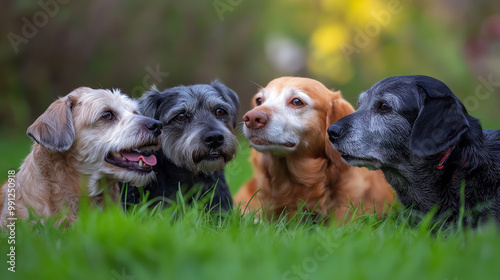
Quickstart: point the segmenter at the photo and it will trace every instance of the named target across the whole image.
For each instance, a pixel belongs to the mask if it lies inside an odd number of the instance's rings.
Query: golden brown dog
[[[306,211],[317,213],[323,218],[333,214],[336,220],[342,221],[348,212],[348,206],[362,207],[366,213],[382,213],[386,202],[392,203],[393,193],[380,172],[370,171],[365,168],[352,167],[341,161],[341,156],[331,145],[326,132],[328,126],[346,115],[354,112],[353,107],[341,97],[340,92],[331,91],[318,81],[306,78],[282,77],[272,81],[254,96],[252,102],[253,109],[244,115],[244,133],[254,148],[251,153],[251,159],[254,169],[254,177],[235,195],[235,205],[243,202],[243,210],[251,197],[260,189],[256,196],[251,200],[248,208],[255,210],[262,208],[267,210],[268,215],[277,217],[283,214],[293,215],[302,205],[307,207]]]
[[[8,220],[28,217],[31,209],[36,215],[47,216],[55,215],[65,208],[70,211],[65,219],[70,222],[75,219],[79,201],[82,196],[88,196],[89,200],[98,204],[102,202],[104,192],[108,191],[115,202],[119,201],[118,181],[130,182],[134,185],[141,186],[153,179],[152,166],[156,164],[156,158],[144,156],[140,152],[158,147],[161,130],[161,122],[139,115],[136,102],[116,90],[112,91],[100,89],[96,90],[82,87],[55,101],[49,107],[27,130],[27,134],[36,142],[13,180],[3,185],[0,191],[0,226],[5,226]]]

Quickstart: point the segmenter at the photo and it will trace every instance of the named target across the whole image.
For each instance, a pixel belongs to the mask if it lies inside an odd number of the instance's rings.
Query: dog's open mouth
[[[142,153],[145,153],[138,150],[123,150],[119,152],[113,152],[109,153],[105,159],[105,161],[115,166],[129,170],[133,171],[144,172],[152,172],[153,168],[157,163],[157,158],[153,155],[146,156]]]
[[[256,145],[263,146],[269,146],[273,145],[278,146],[283,146],[288,148],[292,148],[297,145],[296,144],[291,142],[278,143],[269,141],[265,139],[254,136],[250,138],[251,143]]]

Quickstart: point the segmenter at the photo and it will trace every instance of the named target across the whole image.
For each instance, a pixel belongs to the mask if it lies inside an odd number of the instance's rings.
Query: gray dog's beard
[[[227,138],[228,146],[222,148],[212,149],[207,148],[189,149],[190,145],[175,145],[181,142],[171,145],[163,145],[171,148],[167,149],[164,149],[164,155],[177,166],[185,168],[195,174],[203,173],[205,174],[209,174],[223,169],[227,163],[233,159],[236,153],[237,144],[230,144],[229,142],[236,142],[236,138],[232,141]],[[174,148],[178,146],[178,149]]]
[[[192,162],[193,164],[191,168],[188,167],[192,172],[197,173],[211,174],[212,173],[223,169],[227,163],[229,163],[234,157],[236,150],[234,149],[229,149],[205,149],[193,151],[192,156]]]

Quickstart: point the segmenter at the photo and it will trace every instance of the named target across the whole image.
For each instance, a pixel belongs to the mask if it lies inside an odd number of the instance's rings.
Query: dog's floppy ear
[[[330,125],[332,125],[345,116],[350,114],[355,111],[351,104],[341,97],[340,91],[332,92],[332,97],[329,102],[327,110],[326,119],[324,134],[325,139],[325,149],[327,157],[333,162],[340,162],[340,154],[333,148],[332,144],[329,139],[328,133],[326,131]]]
[[[414,123],[410,137],[410,149],[415,155],[423,157],[432,155],[443,151],[458,142],[462,134],[467,131],[469,127],[469,123],[467,119],[467,111],[461,102],[456,98],[448,87],[443,83],[433,78],[425,77],[415,81],[420,94],[424,94],[424,103],[420,110],[418,117]]]
[[[233,108],[232,108],[231,112],[227,112],[232,115],[231,116],[233,119],[233,127],[235,127],[239,108],[239,99],[237,94],[232,90],[219,81],[218,80],[214,80],[210,85],[219,92],[220,92],[224,100],[230,104]]]
[[[72,114],[72,104],[71,99],[67,96],[58,99],[50,105],[46,111],[40,116],[34,122],[27,130],[27,135],[34,140],[34,141],[47,148],[58,151],[67,151],[72,146],[75,136],[75,132]]]
[[[152,86],[150,90],[150,91],[145,92],[138,100],[139,104],[139,109],[142,114],[148,117],[156,119],[159,119],[159,115],[158,108],[162,100],[161,95],[161,93],[157,90],[156,86]]]

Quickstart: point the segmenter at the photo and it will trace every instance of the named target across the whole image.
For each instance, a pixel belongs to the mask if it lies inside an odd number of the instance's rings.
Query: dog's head
[[[358,100],[359,109],[354,113],[343,118],[328,128],[328,133],[333,146],[342,153],[343,159],[352,165],[366,166],[373,169],[377,169],[385,165],[398,169],[398,164],[407,162],[413,158],[420,158],[430,156],[445,151],[451,146],[457,143],[462,135],[469,129],[469,116],[463,104],[458,100],[447,86],[439,80],[425,76],[398,76],[384,79],[365,92],[361,93]]]
[[[174,87],[160,92],[155,88],[143,95],[139,100],[142,113],[147,116],[160,120],[163,125],[162,148],[164,155],[177,166],[187,169],[196,174],[201,172],[208,174],[223,169],[226,164],[233,159],[237,149],[237,139],[232,132],[235,127],[239,104],[239,100],[236,93],[218,81],[214,81],[210,85],[204,84]]]
[[[344,116],[355,111],[351,105],[343,99],[338,91],[331,91],[318,81],[306,78],[290,77],[281,77],[270,82],[266,87],[259,90],[252,100],[253,109],[246,113],[243,118],[245,123],[244,134],[250,140],[250,144],[258,151],[280,156],[298,153],[316,156],[327,156],[332,157],[334,152],[327,138],[326,130],[329,125]]]
[[[159,146],[159,136],[161,132],[161,123],[155,120],[139,114],[138,105],[135,101],[122,94],[117,90],[113,91],[81,87],[52,103],[46,111],[28,128],[27,135],[50,152],[61,154],[68,164],[73,164],[80,173],[90,176],[94,181],[104,177],[117,181],[131,182],[135,185],[142,186],[154,178],[152,166],[156,164],[156,158],[142,155],[141,152],[150,150]]]

